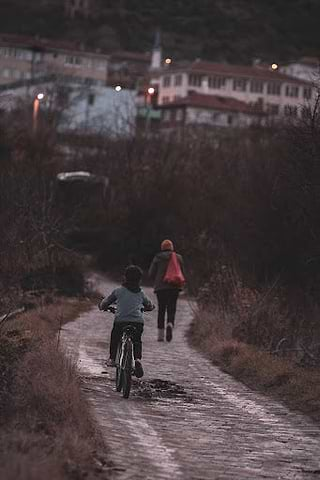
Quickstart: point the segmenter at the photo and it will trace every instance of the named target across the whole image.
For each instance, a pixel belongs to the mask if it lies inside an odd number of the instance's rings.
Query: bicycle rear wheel
[[[125,355],[124,368],[122,371],[123,375],[122,383],[123,395],[124,398],[128,398],[130,394],[131,387],[132,373],[132,353],[133,346],[131,342],[127,342],[127,343],[124,355]]]

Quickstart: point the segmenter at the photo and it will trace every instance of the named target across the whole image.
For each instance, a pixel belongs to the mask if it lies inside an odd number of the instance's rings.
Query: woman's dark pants
[[[142,323],[132,322],[118,322],[113,324],[113,328],[111,332],[110,347],[110,358],[115,360],[116,356],[117,348],[121,338],[124,327],[131,325],[135,327],[135,332],[133,340],[134,340],[134,359],[142,359],[142,343],[141,338],[143,331],[144,326]]]
[[[173,326],[175,321],[176,308],[178,296],[180,291],[177,289],[164,289],[156,292],[157,297],[158,301],[158,329],[164,329],[165,325],[165,316],[167,312],[167,323],[172,323]]]

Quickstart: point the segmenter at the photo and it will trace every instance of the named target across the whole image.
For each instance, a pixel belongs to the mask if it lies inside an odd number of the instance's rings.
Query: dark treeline
[[[121,48],[130,50],[151,51],[155,29],[159,26],[163,33],[163,46],[166,54],[174,58],[193,59],[198,57],[220,61],[227,61],[237,63],[248,63],[254,58],[260,58],[266,61],[284,61],[305,55],[318,55],[319,48],[318,27],[317,21],[320,11],[319,1],[315,0],[284,0],[280,1],[260,0],[201,0],[201,2],[193,0],[111,0],[94,0],[94,17],[87,20],[80,18],[70,21],[64,17],[64,0],[39,0],[31,2],[27,0],[2,0],[0,7],[0,31],[5,32],[38,35],[45,37],[64,38],[111,51]],[[16,14],[23,11],[23,15]]]

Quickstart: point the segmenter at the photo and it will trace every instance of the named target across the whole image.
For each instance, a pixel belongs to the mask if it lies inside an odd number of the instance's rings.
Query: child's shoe
[[[144,373],[142,365],[140,360],[135,360],[135,366],[134,373],[137,378],[139,378],[143,377]]]
[[[172,339],[173,327],[172,323],[168,323],[166,329],[166,338],[167,342],[171,342]]]

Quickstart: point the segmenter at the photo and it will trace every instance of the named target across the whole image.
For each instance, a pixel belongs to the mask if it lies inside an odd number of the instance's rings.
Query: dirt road
[[[78,320],[67,325],[62,337],[67,350],[77,361],[85,382],[85,388],[106,442],[110,446],[112,459],[117,467],[117,472],[119,480],[138,479],[144,480],[171,479],[199,480],[226,479],[320,479],[320,430],[305,417],[291,412],[278,403],[251,391],[222,372],[189,347],[185,339],[185,334],[192,316],[192,305],[186,300],[180,300],[174,337],[171,344],[156,342],[156,313],[147,314],[145,322],[143,365],[145,370],[143,381],[135,380],[130,400],[125,400],[114,389],[115,369],[105,369],[104,361],[108,356],[108,341],[113,319],[112,315],[93,310],[80,316]],[[93,282],[104,295],[113,288],[114,284],[96,275]]]

